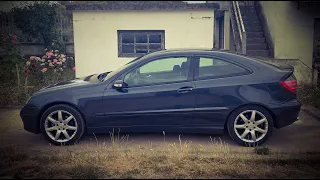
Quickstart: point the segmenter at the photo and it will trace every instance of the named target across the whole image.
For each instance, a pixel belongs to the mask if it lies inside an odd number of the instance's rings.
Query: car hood
[[[99,76],[101,75],[105,75],[109,73],[110,72],[104,72],[106,73],[98,74],[94,74],[87,76],[81,77],[66,81],[57,83],[46,87],[41,89],[41,90],[37,91],[40,92],[55,90],[61,89],[74,87],[86,85],[94,83],[101,83],[100,79],[99,81]]]

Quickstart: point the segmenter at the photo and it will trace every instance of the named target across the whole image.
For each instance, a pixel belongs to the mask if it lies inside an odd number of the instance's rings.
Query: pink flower
[[[56,59],[54,59],[53,62],[56,63],[59,61]]]
[[[52,52],[48,52],[47,51],[46,56],[50,58],[50,57],[54,55]]]
[[[44,68],[41,70],[43,73],[47,71],[47,68]]]
[[[30,60],[34,60],[36,57],[37,56],[32,56],[31,55]]]
[[[72,70],[76,71],[76,67],[73,67]]]
[[[36,61],[40,61],[42,59],[40,57],[36,57],[35,59]]]

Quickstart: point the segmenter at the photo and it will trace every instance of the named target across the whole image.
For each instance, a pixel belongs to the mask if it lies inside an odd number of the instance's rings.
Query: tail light
[[[293,74],[286,79],[287,80],[281,81],[280,80],[280,84],[285,88],[290,91],[294,93],[296,93],[297,85],[297,81],[294,75]]]

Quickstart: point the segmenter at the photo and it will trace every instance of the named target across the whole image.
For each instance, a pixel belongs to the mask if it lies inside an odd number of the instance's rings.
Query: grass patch
[[[149,144],[137,146],[127,146],[125,142],[115,141],[109,145],[99,142],[95,145],[91,146],[85,146],[80,144],[66,147],[51,147],[38,150],[34,153],[29,153],[20,148],[12,146],[5,148],[0,148],[0,177],[23,178],[83,178],[87,179],[98,178],[119,178],[123,179],[136,178],[221,178],[306,178],[304,177],[316,178],[320,178],[320,154],[307,152],[303,153],[283,153],[277,152],[264,156],[260,156],[250,148],[241,151],[232,149],[220,141],[213,142],[210,146],[205,147],[188,142],[182,143],[182,139],[180,143],[164,143],[155,145]],[[265,148],[261,148],[264,153]]]

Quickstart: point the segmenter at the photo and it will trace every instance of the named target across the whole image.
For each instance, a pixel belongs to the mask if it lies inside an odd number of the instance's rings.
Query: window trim
[[[229,60],[224,58],[208,55],[195,55],[196,65],[195,63],[194,70],[194,81],[203,80],[217,79],[222,78],[232,77],[245,75],[252,74],[253,72],[252,70],[242,64],[240,64],[236,62],[232,62]],[[200,59],[201,58],[212,58],[229,63],[239,67],[245,70],[245,72],[235,73],[228,74],[224,75],[208,76],[204,77],[199,77]]]
[[[134,52],[135,52],[135,48],[136,44],[144,44],[148,45],[148,52],[149,50],[149,45],[152,44],[161,44],[161,50],[164,50],[165,48],[165,30],[117,30],[117,34],[118,40],[117,38],[118,52],[118,57],[138,57],[149,53],[151,52],[145,53],[124,53],[122,51],[122,44],[123,46],[122,39],[122,34],[127,33],[132,33],[134,36],[134,42],[132,43],[126,43],[124,44],[129,44],[134,46]],[[147,34],[147,43],[136,43],[135,40],[136,42],[135,34],[139,34],[137,33],[143,33]],[[153,34],[161,34],[161,43],[150,43],[149,40],[149,36]]]
[[[194,80],[194,65],[195,59],[193,55],[181,55],[173,56],[172,55],[168,56],[158,57],[154,59],[151,59],[132,68],[128,71],[124,73],[118,78],[116,79],[120,79],[124,81],[125,76],[131,72],[135,69],[140,67],[148,63],[158,60],[162,59],[173,58],[186,57],[188,61],[190,59],[189,67],[188,71],[189,69],[187,80],[178,81],[166,82],[156,83],[140,85],[131,86],[123,87],[129,89],[129,88],[146,87],[158,85],[171,84],[186,82],[190,82]]]

